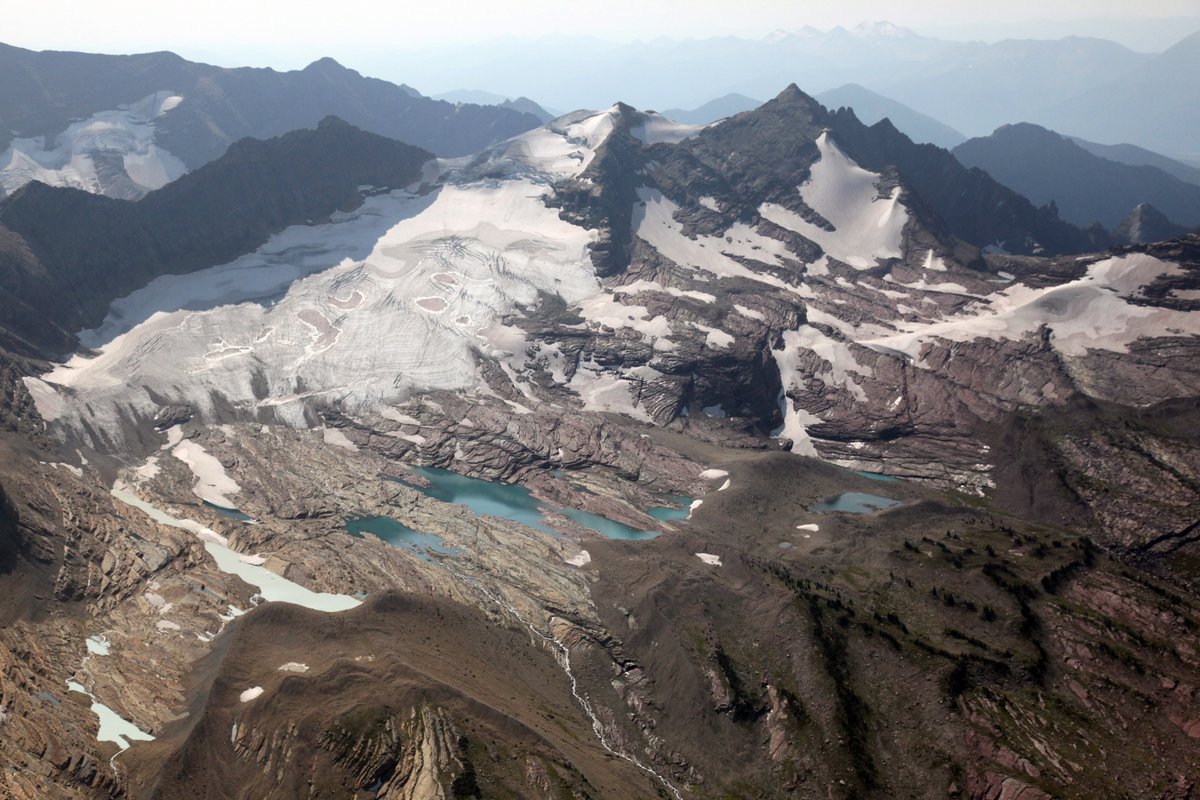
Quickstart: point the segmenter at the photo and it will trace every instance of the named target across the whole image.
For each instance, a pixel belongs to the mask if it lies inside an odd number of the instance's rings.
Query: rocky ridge
[[[191,62],[169,52],[117,56],[72,52],[36,51],[0,44],[0,69],[10,77],[0,107],[0,197],[32,179],[132,200],[222,156],[228,147],[246,137],[265,139],[313,126],[332,114],[364,130],[424,148],[444,157],[462,156],[540,125],[541,119],[521,108],[448,103],[427,98],[410,87],[364,76],[326,57],[301,70],[280,72],[271,69],[225,68]]]

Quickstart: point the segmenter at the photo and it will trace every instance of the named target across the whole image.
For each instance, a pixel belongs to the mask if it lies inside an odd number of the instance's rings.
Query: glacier
[[[186,173],[188,169],[179,158],[154,142],[156,120],[179,105],[184,98],[164,89],[134,103],[94,114],[86,119],[74,122],[57,135],[14,139],[0,157],[0,188],[7,195],[32,181],[126,199],[134,199],[163,186]],[[114,165],[99,163],[107,159],[120,164],[120,170],[114,172]]]

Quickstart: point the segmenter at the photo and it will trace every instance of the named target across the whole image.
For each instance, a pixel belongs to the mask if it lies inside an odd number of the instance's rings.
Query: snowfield
[[[812,167],[809,180],[800,187],[801,199],[835,228],[831,231],[807,221],[794,212],[773,204],[765,204],[758,209],[762,217],[786,229],[799,233],[817,244],[830,256],[860,270],[876,266],[878,259],[901,258],[902,231],[908,220],[908,211],[900,202],[901,189],[895,188],[883,198],[878,187],[882,176],[861,168],[840,150],[825,132],[815,141],[821,157]]]
[[[84,342],[100,348],[97,357],[76,356],[35,384],[35,396],[57,418],[114,432],[121,426],[116,409],[123,406],[151,415],[158,406],[143,387],[149,386],[204,413],[212,410],[212,391],[244,409],[270,408],[282,422],[303,425],[303,399],[325,396],[351,409],[373,408],[405,398],[413,389],[473,389],[477,384],[475,357],[492,349],[481,333],[521,305],[533,305],[542,291],[576,304],[600,292],[586,249],[595,233],[565,223],[542,201],[548,187],[525,176],[499,182],[458,173],[427,196],[398,192],[374,198],[331,225],[288,229],[255,253],[230,264],[184,276],[165,276],[118,302],[104,326],[83,336]],[[66,395],[87,392],[88,406],[69,402],[56,414],[61,395],[46,393],[47,385]],[[287,290],[272,306],[251,301],[283,286]],[[264,379],[265,396],[252,385]]]
[[[1043,325],[1050,327],[1052,346],[1063,355],[1080,356],[1092,348],[1126,353],[1128,345],[1143,336],[1200,335],[1200,314],[1127,302],[1139,296],[1141,288],[1159,276],[1178,273],[1179,266],[1148,255],[1137,253],[1108,259],[1092,264],[1083,278],[1056,286],[1037,289],[1016,283],[969,306],[967,313],[931,325],[915,326],[911,331],[863,340],[863,344],[887,348],[918,356],[923,343],[935,338],[953,341],[970,341],[977,338],[1020,339],[1033,334]]]
[[[807,428],[822,421],[816,410],[801,409],[787,394],[816,380],[864,402],[875,373],[855,357],[859,345],[922,367],[925,345],[937,340],[1022,339],[1049,327],[1054,348],[1069,359],[1097,348],[1120,352],[1141,336],[1200,336],[1200,315],[1136,302],[1144,285],[1179,267],[1142,254],[1124,255],[1093,264],[1081,279],[1044,289],[956,272],[931,249],[893,268],[900,275],[858,272],[899,259],[909,214],[900,186],[880,189],[881,176],[854,163],[825,132],[815,141],[820,155],[796,196],[829,224],[816,225],[780,205],[761,204],[759,217],[818,243],[826,255],[805,266],[784,242],[758,232],[756,221],[738,221],[720,236],[687,236],[676,217],[679,207],[655,188],[640,186],[632,212],[633,233],[706,289],[667,286],[663,277],[604,287],[596,276],[588,253],[599,232],[570,224],[548,203],[555,182],[581,176],[615,125],[618,108],[597,112],[576,112],[469,157],[427,163],[420,186],[368,196],[356,211],[336,214],[327,224],[287,228],[250,255],[188,275],[162,277],[114,303],[102,325],[79,335],[89,349],[41,377],[24,379],[46,422],[119,442],[129,416],[153,417],[163,397],[211,418],[218,402],[295,427],[306,426],[305,403],[317,399],[338,404],[349,413],[387,412],[419,391],[439,389],[499,396],[483,379],[479,359],[490,358],[525,397],[504,401],[522,415],[536,405],[537,394],[521,373],[535,363],[576,394],[582,407],[651,421],[641,396],[665,375],[647,365],[606,367],[584,351],[572,375],[557,342],[534,338],[521,328],[521,317],[544,296],[558,296],[593,330],[634,337],[665,354],[700,336],[708,349],[725,350],[739,344],[732,332],[694,320],[669,320],[645,294],[662,294],[708,305],[720,304],[722,280],[751,281],[805,300],[805,321],[782,333],[772,354],[782,378],[780,435],[800,454],[818,454]],[[238,487],[195,445],[173,441],[172,453],[193,468],[198,496],[225,507]],[[865,294],[869,289],[899,313],[889,319],[844,311],[838,291]],[[677,141],[699,130],[650,114],[634,133],[647,141]],[[161,92],[136,113],[159,114],[172,100]],[[733,309],[746,320],[767,321],[763,312],[739,303]],[[330,446],[354,448],[338,430],[324,432]],[[831,258],[857,271],[830,278]],[[419,445],[423,436],[399,433]]]
[[[129,198],[160,188],[184,174],[187,168],[177,157],[154,143],[155,120],[177,106],[184,99],[169,91],[159,91],[135,103],[112,110],[102,111],[84,120],[73,123],[57,135],[37,138],[16,138],[0,156],[0,187],[7,194],[34,180],[53,186],[73,187],[94,193]],[[99,156],[118,159],[128,181],[127,186],[96,163]]]

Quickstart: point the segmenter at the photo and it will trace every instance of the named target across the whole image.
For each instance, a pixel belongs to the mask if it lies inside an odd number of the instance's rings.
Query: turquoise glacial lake
[[[450,556],[455,556],[463,552],[458,548],[447,546],[438,535],[418,532],[394,519],[383,516],[373,516],[348,521],[345,528],[352,536],[361,537],[363,533],[371,533],[397,547],[404,547],[417,553],[428,560],[430,552]]]
[[[858,470],[852,470],[853,473],[862,477],[872,480],[883,482],[900,482],[899,478],[885,474]]]
[[[860,514],[866,514],[902,505],[899,501],[867,493],[857,492],[847,492],[813,505],[811,510],[816,513],[825,513],[840,512]]]
[[[547,524],[545,512],[558,513],[571,519],[580,525],[611,539],[642,540],[656,537],[659,532],[641,530],[587,511],[558,507],[537,501],[526,487],[515,484],[508,484],[464,476],[446,469],[414,467],[413,471],[429,482],[428,486],[409,485],[435,499],[464,506],[476,514],[494,516],[518,522],[555,535],[559,535]],[[687,509],[664,507],[651,508],[648,512],[653,517],[666,521],[686,517]]]

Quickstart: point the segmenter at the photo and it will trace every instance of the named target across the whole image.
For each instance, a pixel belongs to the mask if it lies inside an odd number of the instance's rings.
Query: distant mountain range
[[[707,102],[693,109],[668,109],[662,112],[665,116],[676,121],[689,124],[708,124],[744,111],[749,111],[761,105],[762,101],[737,93],[731,93]]]
[[[1123,73],[1101,81],[1035,115],[1025,116],[1027,120],[1043,123],[1054,129],[1100,142],[1129,142],[1169,155],[1194,161],[1200,159],[1200,32],[1196,32],[1163,53],[1148,59]]]
[[[266,138],[314,125],[325,116],[333,114],[369,131],[421,147],[441,156],[463,156],[541,124],[541,118],[522,110],[485,105],[453,104],[424,97],[410,87],[366,77],[326,57],[294,72],[247,68],[228,69],[190,62],[169,52],[122,56],[61,52],[37,52],[0,44],[0,179],[8,192],[30,178],[125,197],[138,196],[220,156],[232,142],[247,136]]]
[[[1200,148],[1193,109],[1197,108],[1197,39],[1194,35],[1160,54],[1138,52],[1111,41],[1076,36],[1053,40],[1008,40],[991,43],[941,40],[885,23],[867,23],[848,29],[778,31],[762,39],[722,37],[698,41],[665,39],[619,44],[586,37],[561,37],[484,43],[465,50],[388,54],[384,64],[406,79],[462,86],[481,86],[506,98],[523,94],[555,108],[604,107],[619,99],[642,108],[693,110],[715,97],[737,94],[754,98],[772,96],[791,81],[817,94],[852,83],[888,97],[969,136],[984,136],[1001,125],[1025,120],[1105,144],[1128,142],[1174,157],[1191,158]]]
[[[991,136],[972,139],[954,148],[954,154],[964,165],[984,169],[996,179],[1039,205],[1054,202],[1063,218],[1077,225],[1085,226],[1097,222],[1111,230],[1119,226],[1137,205],[1148,203],[1177,225],[1192,227],[1200,225],[1200,186],[1188,183],[1152,165],[1131,166],[1096,155],[1075,142],[1037,125],[1024,123],[1000,127]]]
[[[835,89],[817,94],[815,98],[828,108],[850,107],[864,123],[873,124],[886,117],[902,132],[915,142],[936,144],[941,147],[951,148],[967,140],[962,133],[901,103],[869,90],[857,84],[847,84]]]
[[[1138,146],[1129,144],[1106,145],[1093,142],[1077,137],[1068,137],[1077,144],[1095,155],[1117,162],[1134,166],[1148,165],[1156,167],[1186,182],[1200,185],[1200,168],[1170,158]]]
[[[529,99],[462,89],[431,100],[407,85],[367,78],[326,57],[297,72],[220,68],[189,62],[170,53],[123,56],[38,52],[0,45],[0,64],[11,77],[0,91],[0,130],[12,131],[0,158],[0,190],[10,193],[32,180],[133,200],[218,157],[232,142],[246,135],[262,139],[314,125],[323,113],[332,113],[364,129],[447,157],[473,152],[549,121],[552,113]],[[1200,171],[1135,145],[1074,144],[1032,124],[1013,125],[966,144],[961,132],[901,101],[856,83],[846,83],[817,96],[829,109],[848,108],[867,126],[889,119],[887,128],[916,142],[954,148],[966,166],[983,168],[1005,186],[1031,199],[1033,206],[1018,211],[1007,199],[999,204],[1023,220],[1014,228],[1004,212],[998,221],[984,222],[981,208],[955,209],[944,191],[965,178],[949,170],[955,159],[918,148],[891,157],[890,165],[919,164],[914,182],[938,180],[921,192],[964,239],[982,247],[1002,242],[1020,251],[1033,241],[1044,251],[1072,251],[1109,240],[1053,227],[1065,221],[1083,227],[1099,222],[1108,230],[1172,230],[1155,222],[1158,213],[1171,225],[1192,227],[1200,216],[1200,190],[1185,181],[1200,180]],[[955,115],[983,95],[998,109],[1016,113],[1030,97],[1057,98],[1089,75],[1136,63],[1147,70],[1160,61],[1098,40],[1073,39],[1056,42],[1006,42],[985,46],[938,42],[894,26],[876,23],[851,30],[778,32],[759,43],[760,49],[788,54],[793,64],[819,57],[835,65],[841,51],[857,52],[876,63],[875,73],[893,77],[896,92],[916,91],[909,81],[921,76],[918,101],[958,99]],[[667,108],[665,116],[688,124],[708,124],[761,106],[754,96],[733,92],[689,109]],[[1197,38],[1192,36],[1161,56],[1176,67],[1184,66]],[[982,84],[1001,82],[1006,73],[1011,83],[1001,92],[981,92]],[[1144,204],[1145,225],[1125,221],[1134,208]],[[1032,210],[1056,202],[1061,219]],[[1047,93],[1027,87],[1043,72]],[[894,70],[885,64],[904,59]]]
[[[560,114],[548,110],[529,98],[521,96],[514,99],[506,96],[480,90],[461,89],[436,95],[433,99],[459,104],[471,104],[497,106],[531,114],[543,122],[549,121]]]

